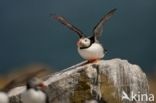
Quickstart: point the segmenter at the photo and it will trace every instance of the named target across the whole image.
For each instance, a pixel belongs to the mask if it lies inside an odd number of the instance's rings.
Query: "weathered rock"
[[[148,82],[146,78],[146,75],[144,74],[139,66],[128,63],[126,60],[117,59],[114,59],[110,60],[103,60],[92,63],[87,64],[84,62],[54,74],[50,75],[45,79],[45,83],[49,86],[46,90],[48,94],[50,99],[49,98],[50,103],[132,103],[127,100],[121,100],[123,91],[128,94],[129,96],[132,91],[135,93],[139,93],[138,92],[143,94],[148,93]],[[11,98],[11,103],[20,103],[20,96],[18,95],[24,91],[25,87],[21,87],[21,89],[16,92],[15,94],[15,92],[17,88],[12,90],[8,93]],[[142,102],[134,101],[133,103],[145,103],[147,102]],[[90,101],[96,101],[94,102],[88,102]]]

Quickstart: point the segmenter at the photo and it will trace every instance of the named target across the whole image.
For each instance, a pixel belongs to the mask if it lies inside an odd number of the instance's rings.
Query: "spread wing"
[[[111,18],[117,9],[113,9],[111,10],[107,13],[107,14],[103,16],[93,29],[93,36],[96,37],[100,36],[100,33],[101,35],[103,31],[103,27],[107,21]]]
[[[82,38],[84,36],[83,32],[80,31],[82,30],[80,30],[76,27],[73,25],[62,16],[53,16],[54,19],[58,21],[62,24],[64,25],[71,30],[77,33],[80,38]]]

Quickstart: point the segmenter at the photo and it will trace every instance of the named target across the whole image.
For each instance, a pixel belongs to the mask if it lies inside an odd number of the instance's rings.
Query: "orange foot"
[[[98,61],[98,59],[92,59],[88,60],[88,63],[92,63]]]
[[[91,59],[87,61],[86,64],[93,63],[95,63],[99,61],[101,59]]]
[[[99,61],[101,59],[91,59],[89,60],[83,64],[81,66],[91,63],[95,63]]]

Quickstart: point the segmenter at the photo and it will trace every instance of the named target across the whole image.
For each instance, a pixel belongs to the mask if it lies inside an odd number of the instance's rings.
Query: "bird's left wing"
[[[103,16],[93,29],[93,36],[96,37],[97,37],[102,33],[104,24],[111,18],[117,9],[113,8],[115,9],[110,10],[105,16]]]

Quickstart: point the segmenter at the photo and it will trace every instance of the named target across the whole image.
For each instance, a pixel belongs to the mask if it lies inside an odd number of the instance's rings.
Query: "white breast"
[[[2,92],[0,92],[0,103],[9,103],[9,99],[7,94]]]
[[[78,48],[78,51],[81,57],[88,60],[96,59],[100,59],[104,57],[104,51],[102,45],[98,43],[93,43],[89,48],[83,49]]]
[[[26,91],[21,94],[21,99],[23,102],[24,103],[45,103],[46,101],[46,97],[45,93],[41,92],[43,91],[37,90],[39,91],[32,89],[30,89]]]

